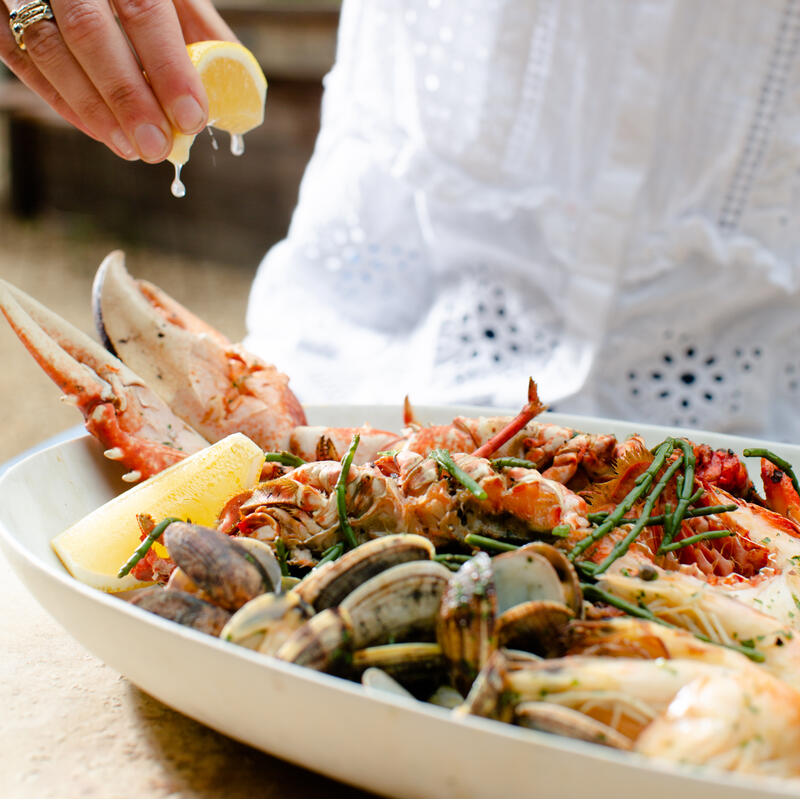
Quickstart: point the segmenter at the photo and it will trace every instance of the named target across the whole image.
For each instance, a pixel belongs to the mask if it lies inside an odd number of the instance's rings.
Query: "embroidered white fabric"
[[[529,374],[538,382],[543,399],[559,410],[800,440],[800,318],[797,307],[800,272],[800,112],[800,0],[703,0],[597,0],[344,0],[335,68],[326,78],[321,133],[306,172],[288,237],[266,255],[255,281],[248,316],[248,345],[286,371],[303,402],[396,403],[409,393],[413,402],[475,402],[517,407],[523,403]]]

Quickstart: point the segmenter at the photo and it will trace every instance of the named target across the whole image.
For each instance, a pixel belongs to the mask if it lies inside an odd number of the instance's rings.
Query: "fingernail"
[[[134,132],[134,136],[139,151],[144,158],[154,160],[162,159],[167,156],[169,144],[168,140],[164,133],[157,126],[147,123],[138,126]]]
[[[118,151],[128,160],[138,160],[138,155],[133,147],[127,137],[119,127],[111,133],[110,137],[112,142]]]
[[[176,100],[172,107],[172,115],[178,127],[183,133],[190,134],[196,133],[205,124],[205,114],[202,108],[195,98],[190,95],[184,95]]]

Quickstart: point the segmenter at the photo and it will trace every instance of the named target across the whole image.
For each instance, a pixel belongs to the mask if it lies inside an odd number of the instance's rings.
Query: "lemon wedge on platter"
[[[146,585],[129,574],[120,580],[116,574],[140,543],[140,532],[136,514],[150,514],[157,522],[168,516],[188,519],[197,524],[213,526],[225,503],[232,497],[257,483],[264,460],[264,453],[255,443],[241,433],[231,435],[211,446],[190,456],[128,490],[100,507],[53,539],[51,545],[66,568],[76,579],[95,588],[110,592],[118,592]]]
[[[231,149],[237,156],[243,152],[242,135],[263,123],[267,88],[267,81],[258,62],[252,53],[241,44],[227,41],[202,41],[187,45],[188,54],[199,74],[207,94],[209,103],[209,126],[231,134]],[[174,131],[173,147],[167,158],[176,168],[176,179],[172,193],[181,196],[180,167],[189,161],[190,149],[196,136]]]

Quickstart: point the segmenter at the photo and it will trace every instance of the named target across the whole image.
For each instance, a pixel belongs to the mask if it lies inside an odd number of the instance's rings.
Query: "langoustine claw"
[[[19,338],[46,373],[64,392],[66,401],[75,405],[83,414],[87,430],[103,444],[106,456],[121,463],[129,470],[124,479],[135,481],[148,477],[208,445],[207,441],[177,417],[137,374],[79,330],[18,289],[0,280],[0,308]]]

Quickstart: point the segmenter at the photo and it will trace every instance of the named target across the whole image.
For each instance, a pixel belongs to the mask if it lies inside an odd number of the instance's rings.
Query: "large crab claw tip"
[[[106,256],[98,269],[93,282],[91,297],[93,314],[96,331],[105,348],[114,355],[118,357],[119,355],[112,341],[106,331],[105,320],[103,309],[102,295],[108,274],[115,270],[125,272],[125,257],[122,250],[114,250]]]

